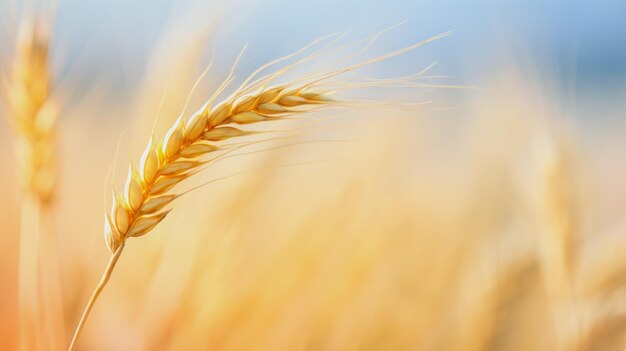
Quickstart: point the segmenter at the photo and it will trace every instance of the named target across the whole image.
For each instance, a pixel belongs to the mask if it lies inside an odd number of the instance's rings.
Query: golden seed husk
[[[266,117],[254,112],[244,112],[234,115],[230,118],[234,123],[241,124],[248,124],[263,121],[267,118]]]

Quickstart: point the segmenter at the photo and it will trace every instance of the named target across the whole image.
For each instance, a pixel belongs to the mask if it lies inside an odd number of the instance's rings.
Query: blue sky
[[[406,20],[406,24],[387,39],[389,47],[404,45],[450,29],[455,30],[454,37],[423,51],[424,62],[438,60],[447,72],[462,79],[477,79],[500,61],[504,54],[532,61],[536,66],[548,68],[551,72],[576,78],[577,84],[623,84],[626,73],[626,1],[610,0],[542,0],[508,1],[483,0],[463,1],[442,0],[438,1],[398,0],[377,1],[345,0],[290,1],[286,0],[236,0],[210,3],[202,9],[207,12],[207,20],[211,20],[216,8],[227,8],[217,20],[223,42],[216,41],[215,46],[240,46],[247,42],[253,43],[251,49],[261,59],[270,59],[278,54],[288,52],[315,38],[331,33],[351,29],[357,38]],[[118,57],[120,48],[133,48],[126,55],[141,57],[157,37],[162,27],[174,13],[181,13],[199,1],[149,0],[96,0],[92,1],[62,0],[59,12],[59,29],[57,35],[65,36],[71,50],[79,51],[87,47],[94,60],[106,61]]]

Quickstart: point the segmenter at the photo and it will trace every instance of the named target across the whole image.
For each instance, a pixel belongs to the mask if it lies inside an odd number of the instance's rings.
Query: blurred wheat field
[[[626,348],[626,205],[623,121],[593,137],[584,133],[585,126],[569,116],[539,77],[509,64],[473,85],[480,89],[423,88],[406,94],[417,106],[381,106],[321,116],[314,120],[273,122],[277,131],[305,126],[289,138],[271,140],[208,168],[190,182],[188,188],[218,179],[182,197],[170,215],[150,235],[129,241],[108,286],[93,311],[78,344],[78,350],[619,350]],[[183,22],[173,22],[146,56],[136,91],[94,82],[83,94],[71,93],[71,78],[55,92],[62,105],[57,125],[58,175],[51,230],[58,238],[63,321],[59,339],[68,340],[109,257],[102,235],[102,214],[110,205],[110,184],[122,187],[128,162],[139,157],[158,113],[157,134],[166,130],[178,116],[193,85],[208,61],[214,23],[204,23],[180,31]],[[12,130],[4,122],[0,126],[0,157],[5,171],[0,173],[0,350],[20,349],[20,317],[18,285],[21,199]],[[225,74],[219,69],[206,75],[190,102],[195,110],[220,83]],[[386,99],[405,90],[370,91],[369,95]],[[11,57],[9,44],[2,43],[2,65]],[[467,103],[457,107],[453,94],[462,94]],[[265,64],[252,54],[250,66]],[[435,66],[433,74],[445,74],[445,68]],[[25,346],[21,349],[57,349]]]

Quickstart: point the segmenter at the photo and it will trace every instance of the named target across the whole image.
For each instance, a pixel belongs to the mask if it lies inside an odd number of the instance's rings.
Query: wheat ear
[[[557,348],[569,351],[581,341],[575,339],[581,335],[582,328],[581,320],[577,313],[576,305],[578,299],[573,283],[574,267],[578,254],[578,246],[577,240],[579,236],[577,221],[579,217],[576,212],[576,200],[572,167],[564,143],[549,134],[539,133],[534,136],[533,145],[537,170],[534,178],[537,190],[537,198],[534,203],[539,235],[538,257],[544,281],[552,307],[552,312],[557,340]]]
[[[294,80],[285,84],[269,86],[275,79],[297,63],[252,81],[258,70],[241,85],[230,97],[220,104],[213,106],[214,98],[225,89],[232,79],[233,69],[222,85],[200,110],[187,119],[181,115],[160,141],[152,137],[144,151],[137,168],[131,164],[124,190],[113,194],[112,208],[105,216],[105,238],[109,249],[113,255],[103,277],[89,302],[80,320],[69,348],[73,350],[90,312],[105,285],[120,256],[127,238],[144,236],[157,226],[169,213],[168,206],[182,194],[171,191],[175,186],[196,173],[219,156],[206,160],[207,156],[226,150],[221,145],[223,141],[248,135],[255,132],[241,129],[245,125],[280,119],[330,106],[345,107],[342,103],[329,97],[330,92],[320,88],[321,83],[342,73],[401,54],[440,37],[436,36],[414,45],[358,64],[333,71],[320,73]]]
[[[54,195],[55,173],[55,129],[56,115],[54,103],[51,98],[51,80],[48,62],[48,36],[46,31],[26,20],[20,28],[16,56],[13,63],[11,80],[8,87],[9,103],[13,123],[17,130],[18,142],[18,157],[20,161],[20,172],[24,190],[39,202],[45,205],[49,204]]]
[[[55,143],[56,107],[51,95],[51,76],[49,68],[49,33],[43,19],[26,18],[21,24],[19,30],[15,57],[13,61],[11,74],[7,86],[8,104],[12,123],[16,134],[16,152],[19,164],[19,173],[23,191],[19,262],[19,277],[21,332],[22,344],[26,347],[32,343],[39,343],[38,338],[43,335],[48,348],[57,348],[66,342],[59,339],[65,334],[62,330],[63,322],[58,276],[58,261],[56,253],[56,244],[50,223],[55,181]],[[43,299],[39,303],[39,294]]]

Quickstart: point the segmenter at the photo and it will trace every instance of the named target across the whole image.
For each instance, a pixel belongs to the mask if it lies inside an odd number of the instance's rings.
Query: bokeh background
[[[213,53],[216,63],[190,101],[196,109],[219,83],[244,44],[250,44],[238,70],[239,82],[260,65],[289,53],[324,35],[347,31],[345,43],[403,23],[377,40],[366,56],[391,51],[453,29],[453,34],[402,56],[366,68],[358,74],[375,77],[395,77],[416,73],[435,62],[429,83],[455,87],[365,91],[359,96],[429,103],[413,108],[360,110],[325,121],[304,136],[270,144],[276,148],[233,159],[208,170],[189,186],[243,170],[251,170],[189,193],[155,232],[131,242],[85,329],[79,350],[623,350],[626,338],[626,117],[626,2],[616,0],[556,1],[330,1],[245,0],[221,1],[96,1],[60,0],[54,12],[51,58],[55,97],[62,107],[58,125],[59,185],[49,229],[58,239],[62,317],[60,344],[69,337],[109,255],[102,238],[102,213],[108,208],[111,184],[122,186],[128,162],[137,159],[150,133],[162,93],[167,92],[156,132],[162,131],[178,115],[191,87]],[[11,128],[2,122],[0,132],[0,349],[19,349],[17,270],[21,198]],[[7,1],[0,4],[2,65],[10,61],[21,3]]]

